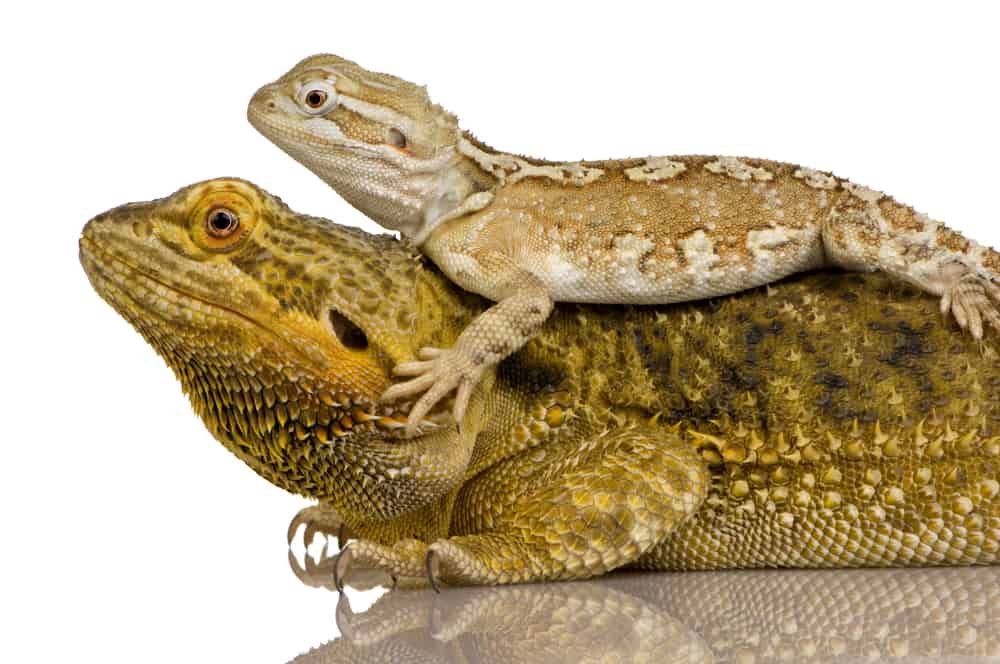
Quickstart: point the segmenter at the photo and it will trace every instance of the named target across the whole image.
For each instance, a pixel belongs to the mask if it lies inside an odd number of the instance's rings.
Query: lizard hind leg
[[[488,585],[576,579],[597,576],[637,560],[700,508],[708,489],[708,469],[692,447],[677,435],[655,427],[625,427],[598,435],[585,446],[578,440],[545,451],[544,455],[529,451],[491,469],[465,488],[456,501],[456,510],[467,515],[489,515],[485,521],[461,519],[461,533],[428,544],[405,539],[389,547],[362,541],[352,544],[351,564],[378,568],[400,577],[426,576],[428,565],[434,580],[454,585]]]
[[[846,269],[863,271],[878,270],[941,298],[941,311],[954,317],[959,326],[978,340],[982,339],[985,325],[1000,330],[1000,253],[981,245],[877,191],[846,182],[844,193],[823,223],[821,230],[826,258],[832,264]]]

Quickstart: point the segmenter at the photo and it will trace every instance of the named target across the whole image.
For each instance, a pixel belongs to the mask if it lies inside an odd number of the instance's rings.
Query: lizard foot
[[[969,331],[976,340],[982,340],[984,322],[1000,331],[1000,312],[996,306],[1000,301],[1000,288],[984,277],[973,273],[966,273],[941,298],[941,310],[945,315],[950,311],[961,328]]]
[[[333,568],[335,586],[339,589],[345,585],[345,580],[350,574],[352,587],[355,567],[365,570],[378,570],[407,587],[428,587],[439,593],[442,585],[489,584],[503,582],[503,576],[490,566],[495,558],[488,543],[485,549],[464,544],[453,538],[438,540],[430,544],[414,539],[399,540],[389,547],[366,540],[355,540],[341,552]]]
[[[332,508],[322,505],[317,505],[302,509],[295,516],[289,525],[287,533],[287,541],[291,545],[300,527],[305,524],[303,544],[308,548],[317,533],[323,536],[335,536],[337,543],[338,549],[343,547],[347,541],[349,535],[345,523]]]
[[[400,540],[389,546],[362,539],[351,542],[339,552],[331,565],[327,565],[326,569],[332,573],[334,588],[342,591],[345,586],[359,588],[359,580],[365,586],[370,586],[370,579],[377,577],[383,581],[379,585],[396,587],[398,585],[405,587],[426,586],[425,569],[425,562],[427,554],[427,544],[414,539]]]
[[[391,386],[380,398],[384,401],[392,401],[424,392],[423,396],[414,404],[408,416],[406,430],[408,436],[414,435],[425,416],[447,393],[457,389],[453,410],[456,426],[460,428],[470,398],[484,371],[484,365],[458,346],[450,349],[423,348],[418,352],[419,361],[400,363],[393,369],[397,376],[413,376],[411,380]]]

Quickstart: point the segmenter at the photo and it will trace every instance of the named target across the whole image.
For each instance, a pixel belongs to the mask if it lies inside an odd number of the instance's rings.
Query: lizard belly
[[[823,266],[824,255],[819,232],[805,231],[793,241],[775,236],[772,246],[760,246],[746,255],[719,255],[705,238],[696,237],[676,252],[659,251],[652,240],[626,241],[623,246],[588,254],[578,251],[570,253],[552,249],[524,257],[523,266],[543,280],[555,301],[609,304],[653,304],[689,301],[738,292],[772,282],[793,274]]]

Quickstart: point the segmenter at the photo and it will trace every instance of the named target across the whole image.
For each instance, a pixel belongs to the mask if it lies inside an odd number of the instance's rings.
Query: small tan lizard
[[[427,564],[448,583],[489,584],[584,578],[625,566],[659,570],[758,567],[824,567],[995,564],[1000,561],[1000,362],[993,339],[979,347],[948,329],[927,297],[875,275],[817,273],[706,303],[653,307],[559,305],[539,335],[512,357],[485,371],[460,429],[426,426],[418,438],[404,438],[405,405],[376,402],[392,380],[391,367],[422,346],[450,344],[489,304],[449,282],[406,243],[295,213],[274,197],[244,181],[224,179],[197,184],[155,201],[125,205],[90,220],[80,239],[80,258],[95,290],[141,333],[171,367],[208,430],[236,456],[276,486],[320,501],[307,520],[354,537],[337,569],[374,570],[404,578],[424,576]]]
[[[820,266],[882,271],[941,298],[941,307],[980,340],[985,324],[1000,328],[999,255],[881,193],[809,168],[757,159],[692,156],[560,163],[527,158],[491,149],[460,129],[456,117],[431,102],[424,88],[386,74],[375,73],[334,55],[317,55],[299,63],[280,79],[261,88],[249,103],[248,118],[259,131],[337,190],[346,200],[380,224],[409,238],[457,284],[498,303],[469,325],[451,349],[421,348],[418,361],[400,363],[395,374],[414,377],[387,390],[386,400],[425,393],[410,413],[410,432],[439,399],[457,388],[453,414],[459,423],[471,393],[486,368],[507,357],[534,336],[552,311],[553,302],[648,304],[687,301],[741,291]]]

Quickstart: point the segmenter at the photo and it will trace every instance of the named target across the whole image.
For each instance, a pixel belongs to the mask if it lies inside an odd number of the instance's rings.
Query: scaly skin
[[[585,662],[724,663],[883,661],[994,661],[1000,654],[1000,574],[994,570],[959,568],[878,571],[842,570],[837,572],[805,571],[667,575],[631,574],[579,583],[535,585],[493,589],[476,588],[456,589],[441,595],[411,592],[386,592],[365,613],[353,614],[344,594],[336,611],[340,637],[291,660],[293,664],[389,662],[396,664],[443,662],[580,664]]]
[[[190,186],[162,200],[119,207],[88,222],[81,240],[81,260],[96,290],[152,344],[174,370],[207,428],[232,452],[277,486],[320,500],[323,524],[347,524],[354,564],[400,577],[421,576],[429,554],[439,578],[450,583],[490,584],[584,578],[625,566],[653,569],[880,566],[995,563],[1000,542],[1000,434],[1000,363],[995,349],[955,334],[930,299],[875,275],[815,274],[712,302],[641,308],[570,305],[558,307],[538,336],[518,353],[485,373],[458,428],[439,412],[418,437],[405,439],[400,431],[407,405],[378,405],[396,362],[421,346],[449,344],[489,304],[456,288],[406,244],[298,214],[243,180],[217,180]]]
[[[444,396],[456,389],[455,416],[459,421],[470,393],[487,369],[514,352],[535,335],[558,302],[655,304],[694,300],[741,291],[821,266],[882,272],[940,297],[941,307],[980,340],[986,325],[1000,328],[1000,255],[881,193],[819,171],[771,161],[725,157],[682,156],[562,163],[531,159],[494,150],[459,129],[456,117],[431,102],[425,89],[393,76],[372,72],[334,55],[317,55],[300,62],[280,79],[259,89],[249,104],[248,118],[259,131],[322,178],[367,216],[411,239],[455,284],[499,303],[474,319],[448,350],[428,348],[397,368],[397,374],[414,377],[387,390],[385,400],[424,394],[411,411],[410,428]]]

